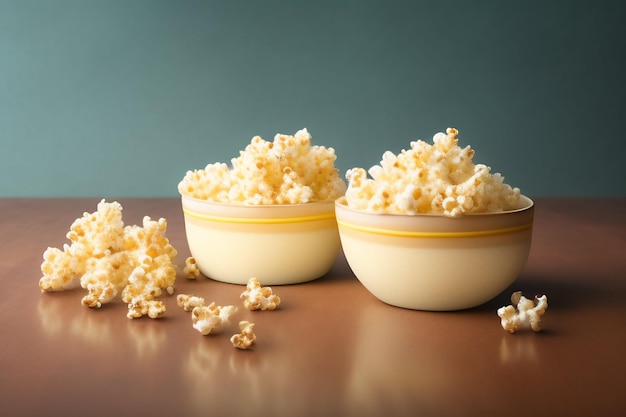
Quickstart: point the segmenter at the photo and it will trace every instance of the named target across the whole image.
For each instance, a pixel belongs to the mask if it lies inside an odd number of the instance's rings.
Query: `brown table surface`
[[[239,304],[242,287],[201,278],[192,282],[179,273],[175,291],[199,295],[220,305],[240,305],[232,327],[217,335],[203,336],[192,327],[190,316],[176,305],[175,296],[163,296],[168,309],[164,318],[129,320],[121,300],[95,311],[79,304],[85,290],[41,294],[38,286],[43,251],[49,246],[62,247],[71,222],[85,211],[94,212],[99,199],[0,199],[0,336],[0,414],[5,416],[38,415],[132,416],[253,415],[281,416],[488,415],[562,415],[599,416],[622,415],[626,408],[626,199],[581,199],[537,198],[532,250],[525,270],[511,287],[483,306],[459,312],[421,312],[392,307],[377,300],[359,283],[341,255],[327,276],[305,284],[272,287],[283,300],[279,310],[248,312]],[[179,199],[121,199],[125,224],[140,224],[144,215],[168,220],[167,238],[180,251],[175,263],[182,268],[188,253]],[[507,333],[501,328],[496,308],[509,304],[510,293],[521,289],[525,295],[548,294],[549,306],[541,332]],[[239,319],[256,322],[257,345],[251,351],[236,350],[228,341]]]

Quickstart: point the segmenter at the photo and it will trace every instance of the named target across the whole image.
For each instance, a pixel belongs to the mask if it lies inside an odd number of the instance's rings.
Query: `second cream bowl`
[[[375,297],[388,304],[416,310],[445,311],[465,309],[477,306],[492,299],[514,282],[525,266],[530,251],[534,208],[533,201],[522,195],[520,209],[488,214],[472,214],[454,218],[434,215],[402,215],[370,213],[349,208],[344,196],[336,201],[336,213],[342,246],[347,262],[358,279]]]

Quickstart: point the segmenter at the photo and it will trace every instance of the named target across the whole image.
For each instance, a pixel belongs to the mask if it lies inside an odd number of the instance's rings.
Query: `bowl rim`
[[[470,214],[454,217],[432,214],[414,214],[410,215],[366,212],[348,207],[345,196],[336,200],[335,205],[337,220],[340,231],[347,229],[358,232],[396,237],[421,238],[444,238],[477,237],[521,232],[532,229],[534,214],[534,203],[530,198],[523,196],[523,207],[517,209],[499,212]]]
[[[262,224],[274,224],[297,223],[328,220],[335,220],[335,200],[321,201],[314,201],[306,203],[292,204],[254,205],[214,202],[181,195],[182,208],[184,215],[202,220],[223,223]]]

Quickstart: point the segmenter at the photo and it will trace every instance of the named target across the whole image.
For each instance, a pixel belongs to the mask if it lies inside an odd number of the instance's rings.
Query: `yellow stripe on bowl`
[[[194,218],[216,222],[227,223],[256,224],[278,224],[297,223],[317,221],[334,219],[336,213],[332,212],[315,215],[283,218],[248,218],[236,217],[214,216],[197,213],[184,208],[183,209],[184,214]]]
[[[382,229],[362,226],[348,223],[338,220],[337,223],[341,226],[353,230],[361,232],[390,236],[413,238],[466,238],[498,235],[517,232],[529,229],[532,227],[532,223],[525,224],[511,227],[486,230],[461,232],[418,232],[395,230]]]

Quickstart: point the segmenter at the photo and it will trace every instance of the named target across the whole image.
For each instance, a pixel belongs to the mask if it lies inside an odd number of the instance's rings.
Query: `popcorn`
[[[194,328],[204,335],[220,332],[221,328],[230,324],[230,317],[239,310],[236,306],[230,305],[222,307],[213,302],[206,306],[204,298],[186,294],[178,294],[176,303],[186,311],[191,311],[192,325]]]
[[[165,306],[159,301],[154,300],[162,294],[162,290],[166,290],[169,295],[173,294],[176,277],[176,269],[172,261],[178,253],[165,237],[167,223],[164,217],[155,222],[146,216],[143,220],[143,227],[133,226],[127,226],[124,238],[126,250],[130,252],[136,266],[129,277],[128,282],[122,293],[122,300],[128,304],[129,312],[127,317],[132,318],[140,317],[145,310],[144,304],[148,304],[151,318],[156,318],[152,315],[158,309],[162,310],[161,315],[165,310]]]
[[[127,317],[131,319],[139,318],[145,315],[149,317],[154,319],[162,317],[166,310],[165,304],[159,300],[151,300],[140,297],[136,297],[128,300],[128,310]]]
[[[232,170],[224,163],[209,164],[202,170],[188,171],[178,186],[179,193],[198,199],[216,202],[252,205],[285,204],[297,204],[318,201],[333,201],[345,192],[346,186],[334,165],[336,158],[334,149],[321,146],[310,146],[311,136],[305,128],[292,135],[277,134],[272,142],[266,141],[259,136],[255,136],[238,157],[231,160]]]
[[[192,311],[196,307],[200,307],[205,305],[205,301],[204,298],[191,295],[183,294],[178,294],[177,298],[177,302],[178,306],[182,307],[186,312]]]
[[[251,277],[248,282],[245,290],[241,293],[240,297],[243,301],[246,308],[251,311],[260,309],[263,310],[275,310],[279,306],[281,301],[279,297],[273,293],[271,287],[261,287],[259,280],[255,277]]]
[[[165,290],[171,295],[174,291],[176,268],[172,262],[178,253],[165,236],[167,221],[162,218],[156,222],[146,215],[143,219],[143,226],[124,226],[122,218],[122,206],[117,202],[107,203],[101,200],[95,213],[84,213],[83,217],[75,220],[67,234],[71,244],[65,244],[62,251],[56,248],[49,248],[43,253],[44,260],[41,266],[42,276],[39,283],[41,291],[60,291],[80,286],[89,292],[80,300],[84,306],[98,308],[114,299],[119,295],[128,306],[128,318],[137,318],[146,315],[152,318],[161,317],[165,311],[165,305],[156,299]]]
[[[345,194],[348,206],[354,209],[376,213],[395,214],[438,214],[452,217],[473,213],[495,212],[519,208],[520,190],[504,183],[504,179],[499,173],[491,174],[489,166],[472,163],[474,152],[469,145],[462,149],[458,144],[458,130],[449,127],[445,134],[441,132],[434,135],[432,145],[420,140],[411,142],[411,150],[402,150],[397,156],[390,151],[384,152],[380,165],[372,166],[367,173],[363,168],[354,168],[347,171],[348,188]],[[371,178],[367,178],[368,172]]]
[[[43,276],[40,280],[39,285],[42,291],[58,291],[75,288],[80,284],[80,279],[87,271],[87,259],[102,258],[120,250],[123,245],[124,226],[121,212],[123,207],[117,202],[107,203],[103,200],[98,204],[96,213],[89,213],[85,212],[82,217],[74,220],[66,237],[71,241],[71,245],[64,244],[62,251],[57,248],[48,248],[43,255],[44,261],[41,266]]]
[[[232,336],[230,340],[234,347],[244,350],[250,348],[252,344],[254,344],[256,340],[256,336],[253,330],[255,324],[247,321],[240,321],[239,324],[240,333]]]
[[[200,275],[200,271],[194,257],[188,257],[185,261],[184,273],[188,279],[195,279]]]
[[[79,286],[80,282],[78,279],[83,272],[78,270],[79,266],[75,265],[74,259],[70,251],[70,247],[66,244],[63,251],[57,248],[48,247],[43,255],[44,260],[41,266],[41,270],[43,275],[39,282],[40,289],[43,291],[59,291],[73,289]]]
[[[528,299],[523,296],[521,291],[517,291],[512,294],[511,299],[512,305],[502,307],[497,310],[497,314],[501,319],[501,326],[508,332],[513,333],[520,329],[520,327],[530,327],[533,331],[537,332],[541,331],[541,316],[543,316],[548,306],[547,295],[535,296],[533,300]]]
[[[124,288],[128,282],[128,277],[132,270],[132,263],[127,252],[123,251],[114,253],[106,252],[104,257],[98,258],[94,257],[86,259],[86,267],[84,275],[80,279],[80,286],[89,292],[82,298],[81,303],[85,306],[93,308],[99,308],[103,305],[113,300]]]
[[[238,308],[236,306],[230,305],[222,307],[213,302],[207,306],[198,306],[193,308],[191,312],[193,327],[203,335],[206,335],[219,332],[221,328],[229,324],[230,324],[230,316],[237,312]]]

